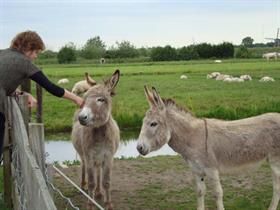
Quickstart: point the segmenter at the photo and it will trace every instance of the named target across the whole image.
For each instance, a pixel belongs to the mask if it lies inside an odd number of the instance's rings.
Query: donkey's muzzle
[[[137,148],[138,152],[142,155],[146,155],[148,153],[147,150],[146,151],[142,145],[137,145]]]
[[[78,119],[81,125],[87,125],[88,123],[88,119],[90,118],[86,115],[80,115],[79,114]]]

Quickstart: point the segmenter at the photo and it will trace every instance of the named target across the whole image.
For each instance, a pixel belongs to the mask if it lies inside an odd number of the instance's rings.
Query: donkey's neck
[[[169,128],[171,133],[171,137],[168,144],[173,150],[182,155],[187,155],[195,151],[200,148],[203,143],[202,147],[204,147],[204,143],[202,142],[206,140],[202,137],[205,132],[204,124],[203,120],[197,118],[193,116],[189,113],[185,113],[179,112],[175,110],[170,110],[167,112],[167,116]]]
[[[113,121],[113,119],[111,115],[110,114],[108,121],[107,119],[106,123],[98,127],[91,127],[91,133],[95,136],[106,136],[107,132],[108,134],[108,128],[109,130],[112,125]]]

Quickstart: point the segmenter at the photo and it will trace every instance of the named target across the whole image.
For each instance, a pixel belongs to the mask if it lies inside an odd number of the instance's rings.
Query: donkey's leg
[[[280,157],[269,157],[269,161],[272,171],[272,175],[273,191],[273,195],[272,200],[269,207],[269,210],[276,210],[277,208],[280,197]]]
[[[96,185],[97,185],[94,196],[95,198],[96,199],[98,200],[102,199],[101,186],[101,167],[99,164],[96,168],[96,181],[97,179]]]
[[[207,169],[206,172],[207,177],[209,181],[209,183],[213,189],[214,191],[214,195],[216,200],[217,210],[224,210],[223,199],[223,192],[222,187],[220,182],[219,173],[217,169]]]
[[[96,179],[94,171],[95,170],[94,165],[93,163],[89,164],[90,163],[87,163],[87,167],[88,183],[88,193],[91,198],[93,198],[93,192],[95,191],[96,185]],[[86,209],[91,210],[93,209],[93,205],[92,202],[88,201],[88,208]]]
[[[81,187],[84,191],[85,189],[86,184],[85,177],[86,179],[85,175],[87,175],[85,173],[86,167],[84,159],[81,159],[82,174],[81,175]]]
[[[205,208],[204,202],[204,198],[206,193],[206,187],[205,183],[204,176],[198,175],[199,174],[194,174],[195,178],[196,186],[197,202],[197,210],[204,210]]]
[[[104,202],[105,202],[105,206],[106,210],[113,210],[113,207],[111,199],[111,193],[110,189],[111,185],[111,170],[113,165],[113,161],[112,157],[105,160],[103,166],[103,175],[102,184],[105,191]]]

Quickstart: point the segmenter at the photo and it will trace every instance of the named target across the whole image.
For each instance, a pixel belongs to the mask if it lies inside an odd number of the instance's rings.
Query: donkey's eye
[[[157,125],[157,123],[155,122],[153,122],[149,125],[152,127],[158,126]]]
[[[105,102],[105,99],[103,98],[98,98],[97,101],[100,102]]]

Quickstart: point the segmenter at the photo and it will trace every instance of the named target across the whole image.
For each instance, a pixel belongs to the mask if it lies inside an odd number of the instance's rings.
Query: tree
[[[73,43],[70,43],[66,45],[59,50],[57,57],[58,61],[60,64],[63,63],[70,63],[74,61],[76,61],[77,56],[76,55],[76,48]]]
[[[243,45],[242,45],[237,49],[235,57],[238,58],[249,58],[251,55],[248,49]]]
[[[138,52],[135,46],[133,45],[128,41],[123,41],[121,42],[116,42],[117,47],[116,54],[117,52],[117,57],[122,58],[132,58],[138,56]]]
[[[249,36],[248,36],[242,39],[242,45],[244,45],[246,47],[252,47],[253,45],[254,39],[253,39]]]
[[[181,60],[187,60],[198,59],[199,57],[198,53],[196,49],[193,45],[192,45],[185,47],[185,46],[179,49],[178,50],[178,58]]]
[[[47,50],[43,51],[43,52],[39,54],[39,59],[47,59],[56,58],[57,57],[57,53],[50,50]]]
[[[175,48],[173,48],[169,45],[164,46],[166,47],[156,47],[152,49],[151,54],[151,59],[154,61],[167,61],[178,60],[177,52]]]
[[[209,58],[214,57],[213,50],[213,48],[211,44],[206,43],[202,43],[195,46],[195,47],[197,51],[200,58]]]
[[[232,43],[226,42],[221,43],[223,44],[214,45],[212,46],[213,50],[213,57],[220,58],[229,58],[234,56],[234,47]]]
[[[81,56],[87,59],[91,59],[104,57],[106,51],[106,47],[105,43],[101,40],[99,36],[95,36],[97,37],[91,38],[89,39],[84,46],[81,51]]]

